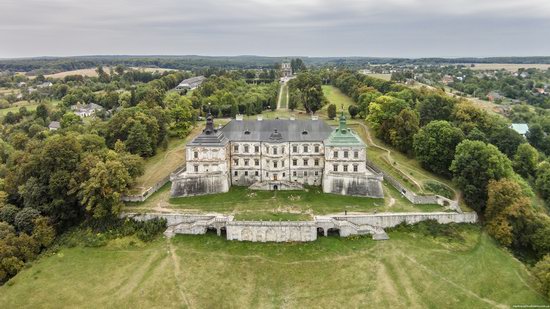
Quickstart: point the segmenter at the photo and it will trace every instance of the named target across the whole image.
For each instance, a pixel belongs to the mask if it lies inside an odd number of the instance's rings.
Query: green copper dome
[[[339,127],[333,131],[325,141],[325,145],[330,146],[354,146],[365,147],[365,143],[361,139],[354,131],[347,127],[346,120],[342,110],[341,115],[339,119]]]

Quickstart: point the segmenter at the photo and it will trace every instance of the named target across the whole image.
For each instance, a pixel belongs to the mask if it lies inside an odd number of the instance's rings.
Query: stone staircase
[[[370,234],[374,240],[385,240],[389,239],[389,237],[383,228],[373,226],[365,224],[363,225],[359,225],[348,221],[342,220],[338,220],[331,218],[333,224],[340,229],[341,236],[358,235],[365,235]]]

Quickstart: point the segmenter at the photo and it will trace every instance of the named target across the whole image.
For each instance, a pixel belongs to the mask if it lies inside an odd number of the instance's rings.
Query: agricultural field
[[[369,74],[365,74],[365,75],[376,78],[382,79],[387,81],[391,80],[391,75],[393,74],[385,73],[367,73]]]
[[[44,75],[47,78],[63,78],[70,75],[81,75],[87,77],[97,77],[96,68],[89,68],[87,69],[82,69],[67,71],[60,72],[52,74]],[[159,72],[161,73],[167,71],[175,71],[172,69],[158,68],[136,67],[132,67],[132,69],[141,70],[148,72]],[[109,67],[104,67],[105,72],[109,72]],[[34,78],[34,76],[29,76],[30,79]]]
[[[524,69],[533,68],[544,70],[550,68],[550,64],[513,64],[491,63],[478,63],[480,64],[475,64],[475,66],[474,67],[470,67],[470,69],[475,70],[498,70],[503,69],[508,71],[515,72],[522,68]]]
[[[548,305],[547,301],[536,290],[533,278],[522,264],[501,248],[476,226],[456,226],[453,238],[427,235],[419,229],[409,228],[405,231],[389,231],[389,241],[374,241],[366,237],[347,238],[323,237],[312,243],[256,243],[228,241],[213,234],[199,236],[179,235],[169,240],[159,239],[150,243],[144,243],[134,238],[123,238],[112,241],[105,247],[62,247],[59,251],[50,253],[23,270],[0,289],[0,308],[100,308],[104,307],[208,308],[220,306],[238,308],[291,307],[295,308],[338,307],[345,303],[347,307],[390,308],[505,308],[515,305]]]

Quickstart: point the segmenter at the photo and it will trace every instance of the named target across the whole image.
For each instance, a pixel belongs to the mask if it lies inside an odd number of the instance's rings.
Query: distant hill
[[[96,56],[89,56],[20,58],[10,59],[0,59],[0,70],[6,70],[24,72],[38,71],[43,74],[89,68],[99,66],[113,66],[117,65],[154,67],[185,70],[196,70],[209,68],[228,69],[252,69],[273,68],[285,59],[300,57],[307,66],[324,66],[358,68],[370,64],[418,65],[439,64],[484,63],[544,64],[550,64],[550,56],[524,57],[501,57],[479,58],[470,57],[462,58],[391,58],[369,57],[304,57],[300,56],[272,57],[248,55],[236,56],[211,56],[189,55],[176,56],[164,55],[142,55],[138,56],[130,55],[116,55]]]

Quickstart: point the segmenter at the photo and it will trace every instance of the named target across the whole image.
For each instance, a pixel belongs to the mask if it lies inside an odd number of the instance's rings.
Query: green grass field
[[[350,116],[348,110],[349,106],[355,104],[351,98],[347,96],[343,93],[337,88],[331,85],[323,85],[322,88],[324,95],[328,99],[329,103],[324,106],[318,113],[326,118],[327,116],[327,109],[330,104],[335,104],[337,109],[337,113],[339,116],[343,106],[344,114],[349,120]]]
[[[245,187],[232,186],[229,192],[224,193],[191,197],[174,198],[170,199],[169,194],[170,182],[144,202],[127,203],[124,211],[131,212],[164,211],[193,212],[211,212],[235,215],[237,220],[302,220],[309,219],[313,215],[318,215],[351,212],[407,212],[444,211],[440,205],[414,205],[401,196],[394,188],[384,182],[385,199],[378,199],[361,197],[345,196],[322,193],[321,187],[310,187],[302,191],[259,191],[251,190]]]
[[[459,227],[464,240],[450,240],[446,238],[426,236],[415,232],[389,232],[390,240],[377,242],[365,237],[350,239],[334,237],[323,237],[312,243],[255,243],[228,241],[215,235],[195,236],[177,236],[171,240],[158,240],[148,244],[123,239],[101,248],[64,248],[55,254],[42,258],[22,271],[8,283],[0,288],[0,308],[212,308],[216,307],[239,308],[338,308],[342,307],[353,308],[506,308],[515,305],[548,305],[547,301],[536,291],[534,281],[524,266],[474,226]]]
[[[9,112],[14,112],[12,113],[18,112],[21,107],[25,107],[28,111],[32,111],[36,110],[36,109],[39,104],[39,103],[32,101],[34,102],[24,101],[18,101],[20,102],[13,103],[11,107],[3,109],[0,109],[0,118],[2,118]],[[46,101],[44,102],[47,106],[51,107],[55,107],[58,103],[59,105],[59,101]]]
[[[286,83],[281,85],[281,89],[279,93],[280,94],[278,98],[278,109],[287,109],[288,107],[288,84],[287,85]]]

